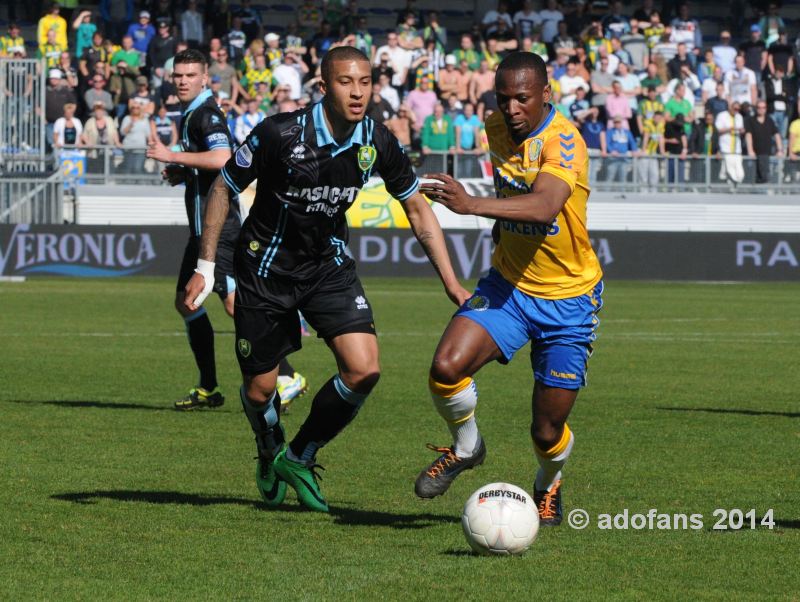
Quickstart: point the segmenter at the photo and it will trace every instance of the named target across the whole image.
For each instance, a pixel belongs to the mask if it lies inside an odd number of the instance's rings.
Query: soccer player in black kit
[[[368,58],[353,47],[336,47],[326,54],[321,67],[323,100],[302,110],[272,116],[257,126],[227,163],[209,192],[197,270],[185,289],[187,309],[196,311],[214,285],[214,258],[233,194],[258,178],[255,201],[236,247],[234,267],[238,288],[234,318],[236,326],[236,351],[243,377],[242,401],[258,447],[257,485],[265,502],[272,507],[284,501],[287,483],[294,488],[301,503],[314,511],[329,511],[315,474],[317,452],[351,422],[379,379],[378,347],[372,309],[355,271],[355,264],[344,252],[349,237],[345,213],[373,172],[382,176],[388,192],[401,202],[415,235],[440,276],[450,300],[459,305],[470,296],[455,278],[439,223],[419,190],[419,182],[399,142],[385,127],[365,116],[371,93],[371,70]],[[331,348],[339,370],[315,395],[309,415],[287,448],[279,417],[276,387],[277,365],[284,356],[300,348],[297,309]]]
[[[207,61],[204,54],[196,50],[185,50],[175,55],[173,78],[183,109],[179,130],[182,152],[173,152],[157,140],[152,140],[146,153],[148,157],[168,164],[163,176],[172,184],[186,183],[185,201],[190,230],[181,265],[176,290],[175,307],[184,319],[190,346],[200,373],[200,382],[183,398],[175,402],[176,409],[189,410],[201,407],[219,407],[225,402],[218,385],[216,372],[213,328],[204,308],[189,311],[184,302],[184,289],[197,264],[200,236],[202,232],[202,215],[209,188],[231,155],[233,140],[227,127],[226,120],[207,86]],[[235,292],[235,282],[233,276],[233,255],[241,224],[239,205],[237,200],[230,204],[221,233],[216,255],[216,281],[214,290],[223,302],[228,315],[233,315]],[[292,367],[284,365],[282,372],[294,373]]]

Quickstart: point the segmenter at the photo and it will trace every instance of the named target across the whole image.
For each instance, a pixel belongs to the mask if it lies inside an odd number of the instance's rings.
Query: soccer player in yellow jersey
[[[441,455],[418,476],[414,489],[419,497],[428,498],[443,494],[457,475],[484,462],[486,447],[474,419],[478,393],[472,375],[491,360],[506,363],[530,340],[534,378],[531,434],[539,466],[533,488],[542,524],[558,525],[561,521],[561,471],[573,447],[574,437],[566,422],[581,387],[585,385],[586,364],[591,353],[601,304],[602,271],[587,234],[588,161],[585,143],[576,128],[553,108],[544,61],[536,54],[520,52],[509,54],[497,69],[495,85],[499,109],[486,123],[498,199],[470,197],[460,183],[442,173],[427,176],[437,181],[422,185],[422,192],[457,213],[496,218],[499,237],[490,273],[481,279],[473,296],[458,310],[445,331],[435,353],[430,372],[429,385],[436,408],[447,423],[454,441],[451,447],[430,447]]]

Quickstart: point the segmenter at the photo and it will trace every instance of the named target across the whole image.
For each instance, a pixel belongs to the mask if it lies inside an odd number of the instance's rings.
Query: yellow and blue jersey
[[[515,143],[507,130],[502,114],[498,111],[488,118],[486,123],[497,198],[506,198],[533,192],[538,174],[546,173],[562,179],[569,187],[571,194],[554,221],[549,224],[532,224],[501,220],[500,239],[493,256],[493,267],[508,281],[523,293],[547,299],[564,299],[589,293],[602,278],[602,270],[590,242],[586,223],[588,197],[590,192],[588,180],[588,154],[582,137],[574,125],[549,105],[546,120],[520,144]]]

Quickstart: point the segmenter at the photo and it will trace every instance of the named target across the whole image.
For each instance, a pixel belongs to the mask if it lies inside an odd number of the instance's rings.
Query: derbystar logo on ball
[[[527,502],[527,497],[515,491],[505,490],[501,490],[497,490],[481,491],[478,497],[478,504],[483,503],[492,498],[508,498],[523,503],[523,504]]]

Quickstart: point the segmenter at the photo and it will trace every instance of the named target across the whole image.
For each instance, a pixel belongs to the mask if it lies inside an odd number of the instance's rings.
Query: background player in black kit
[[[355,264],[345,253],[348,234],[345,212],[372,173],[381,175],[390,194],[401,201],[414,232],[440,276],[449,297],[459,306],[470,295],[457,281],[448,256],[440,226],[419,189],[419,182],[399,142],[386,128],[364,116],[371,93],[370,61],[353,47],[338,47],[327,52],[321,65],[323,101],[299,111],[272,116],[258,125],[228,162],[211,188],[205,219],[197,271],[186,287],[186,307],[195,312],[212,288],[214,281],[213,260],[230,205],[230,191],[237,193],[257,178],[256,198],[236,248],[235,267],[238,289],[235,314],[237,355],[243,375],[242,400],[259,448],[257,485],[268,506],[282,503],[288,482],[296,491],[302,504],[316,511],[329,510],[314,473],[316,451],[336,436],[355,416],[379,378],[378,348],[371,308],[355,271]],[[300,347],[297,308],[334,352],[339,371],[316,393],[309,415],[287,449],[277,409],[280,402],[275,390],[278,361]]]
[[[175,307],[184,318],[190,345],[200,372],[200,382],[183,398],[175,402],[175,408],[182,410],[220,406],[225,402],[216,378],[214,332],[205,309],[189,310],[184,303],[184,289],[197,264],[204,206],[210,186],[231,155],[233,141],[226,124],[226,120],[207,86],[207,61],[204,54],[195,50],[185,50],[175,55],[173,78],[183,109],[179,130],[182,152],[173,152],[156,139],[150,143],[146,156],[169,164],[163,175],[173,185],[186,182],[185,201],[190,231],[180,269],[176,290]],[[222,230],[216,256],[216,281],[214,290],[223,302],[228,315],[233,315],[235,283],[233,276],[233,257],[235,244],[241,227],[241,219],[238,201],[231,203]],[[295,372],[290,366],[283,365],[282,374]]]
[[[200,373],[199,383],[182,399],[175,402],[176,409],[192,409],[203,406],[214,407],[224,404],[224,398],[219,389],[216,374],[213,328],[204,307],[191,312],[184,303],[184,289],[197,263],[199,248],[199,238],[202,232],[202,211],[209,188],[231,155],[232,141],[225,119],[207,86],[207,61],[204,54],[195,50],[185,50],[175,55],[173,78],[183,109],[179,130],[181,152],[173,152],[157,140],[151,140],[146,156],[169,164],[162,174],[173,185],[185,182],[185,201],[190,231],[181,265],[176,288],[175,307],[182,315],[186,324],[188,339]],[[233,273],[233,250],[241,224],[238,201],[229,205],[216,256],[217,280],[213,289],[221,298],[229,315],[233,315],[234,294]]]

